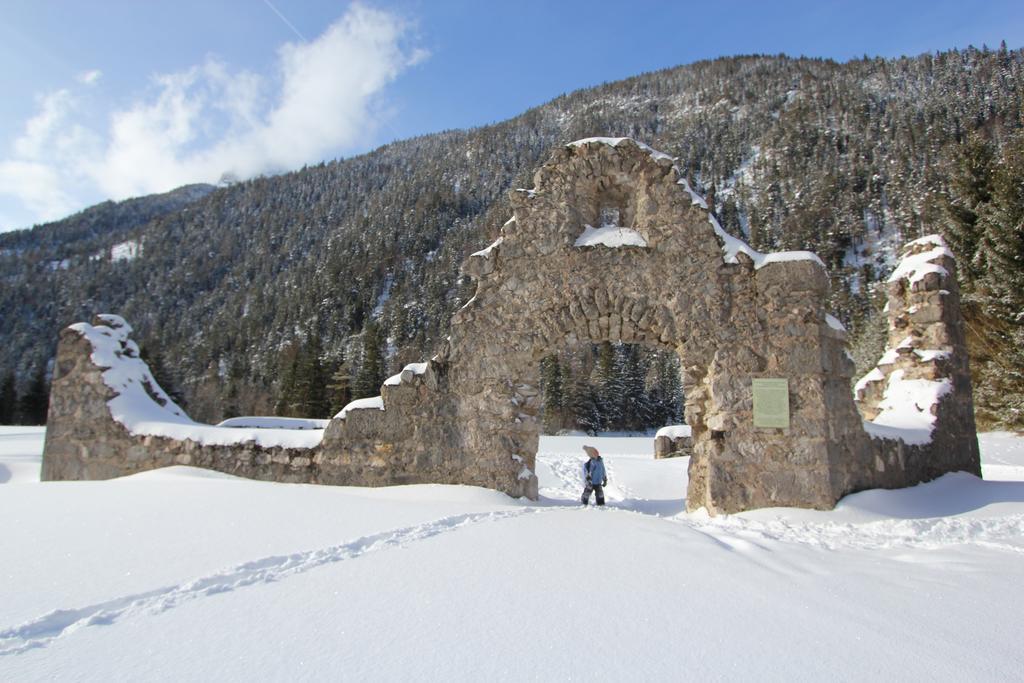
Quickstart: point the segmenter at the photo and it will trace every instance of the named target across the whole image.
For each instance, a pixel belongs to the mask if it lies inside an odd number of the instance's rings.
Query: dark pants
[[[581,500],[584,505],[588,505],[592,491],[596,494],[596,503],[599,507],[605,505],[603,486],[588,483],[583,492]]]

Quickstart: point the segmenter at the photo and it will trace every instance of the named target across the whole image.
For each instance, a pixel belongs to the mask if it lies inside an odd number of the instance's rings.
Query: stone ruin
[[[430,361],[409,366],[383,384],[380,397],[352,402],[320,432],[217,428],[191,422],[156,386],[127,335],[131,329],[115,315],[69,327],[60,334],[42,470],[45,479],[101,479],[174,464],[187,464],[263,480],[354,485],[433,483],[477,485],[532,499],[539,497],[534,467],[540,427],[539,360],[559,349],[604,341],[638,343],[673,350],[681,360],[686,419],[692,431],[687,507],[717,514],[768,506],[831,508],[842,495],[868,488],[909,486],[959,469],[981,475],[953,257],[937,236],[915,241],[889,283],[889,351],[852,392],[853,363],[846,349],[846,331],[826,310],[830,283],[823,263],[808,252],[761,254],[724,232],[668,156],[629,139],[594,138],[559,147],[534,176],[534,189],[511,192],[513,215],[492,245],[468,257],[463,270],[477,281],[475,296],[452,316],[450,335]]]
[[[660,429],[656,432],[654,442],[654,459],[659,459],[675,457],[692,457],[693,449],[692,429],[687,425],[671,425]]]

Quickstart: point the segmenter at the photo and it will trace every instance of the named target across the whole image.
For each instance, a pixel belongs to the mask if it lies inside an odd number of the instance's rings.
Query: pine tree
[[[982,211],[979,226],[983,231],[982,247],[985,252],[988,269],[985,275],[985,283],[993,295],[1005,318],[1010,322],[1024,324],[1024,133],[1018,133],[1007,142],[992,177],[992,189],[990,201]]]
[[[3,381],[0,385],[0,424],[14,424],[18,406],[15,377],[13,372],[9,372],[5,376]]]
[[[353,381],[352,392],[353,399],[365,398],[379,395],[385,372],[382,350],[382,342],[376,321],[370,320],[366,325],[363,332],[363,351],[360,368]]]
[[[542,412],[544,429],[550,432],[557,432],[562,426],[567,399],[564,370],[557,354],[553,354],[542,359],[540,363],[540,379],[542,395]]]
[[[979,224],[985,230],[980,249],[989,268],[982,278],[981,311],[971,305],[965,306],[965,317],[968,327],[968,341],[982,347],[978,353],[972,353],[972,366],[978,399],[982,415],[989,413],[997,424],[1018,427],[1024,423],[1024,133],[1018,133],[1006,144],[993,174],[991,202],[984,207]],[[971,332],[982,326],[987,330],[983,336]]]
[[[992,173],[994,152],[991,144],[978,132],[971,132],[954,150],[955,157],[951,167],[948,192],[944,197],[943,205],[947,218],[944,224],[943,234],[957,257],[962,279],[966,280],[968,288],[984,270],[984,255],[978,253],[984,230],[978,223],[992,195],[993,187]]]
[[[603,429],[604,417],[598,397],[597,388],[589,382],[581,375],[575,375],[570,385],[570,390],[568,399],[574,418],[576,427],[592,435],[597,433]]]
[[[331,407],[330,407],[329,415],[334,415],[352,400],[352,387],[353,379],[351,369],[343,359],[331,375],[327,387],[328,399]]]
[[[282,353],[282,365],[285,369],[278,400],[275,407],[276,414],[285,416],[322,419],[329,416],[332,406],[328,393],[328,378],[323,366],[323,348],[320,336],[314,332],[309,334],[305,342],[294,342]]]
[[[278,394],[278,399],[275,404],[275,414],[281,416],[296,416],[297,406],[297,389],[300,360],[299,354],[300,350],[298,344],[292,343],[285,347],[279,360],[280,374],[282,378]]]
[[[329,417],[330,407],[327,388],[328,380],[322,361],[323,348],[320,334],[313,333],[301,353],[300,378],[298,383],[300,388],[300,412],[303,417],[322,419]]]
[[[647,396],[646,387],[647,364],[645,356],[640,346],[632,344],[623,344],[617,348],[619,383],[621,387],[621,397],[622,415],[620,423],[613,428],[622,430],[637,431],[645,429],[650,426],[652,415],[651,406]]]
[[[617,427],[621,422],[623,414],[622,409],[622,386],[619,366],[615,347],[610,342],[606,341],[598,346],[598,358],[594,373],[595,384],[597,391],[596,401],[598,408],[601,430],[609,431]]]
[[[19,401],[19,419],[22,424],[31,425],[42,425],[46,424],[49,399],[49,391],[46,383],[45,368],[41,367],[36,371],[28,388]]]
[[[679,375],[679,356],[671,351],[658,351],[654,357],[653,381],[649,393],[649,398],[651,405],[651,426],[662,427],[668,425],[679,424],[683,418],[683,390]]]

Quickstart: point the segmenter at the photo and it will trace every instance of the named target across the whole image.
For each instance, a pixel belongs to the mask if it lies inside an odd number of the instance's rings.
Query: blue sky
[[[827,2],[634,2],[400,0],[356,3],[303,0],[177,0],[173,3],[132,0],[7,0],[0,23],[0,59],[4,97],[0,97],[0,232],[60,217],[98,201],[166,190],[187,182],[215,182],[226,172],[243,178],[366,151],[396,138],[499,121],[568,91],[661,68],[726,55],[760,53],[819,56],[845,60],[866,54],[889,57],[1006,41],[1010,48],[1024,47],[1024,2],[981,2]]]

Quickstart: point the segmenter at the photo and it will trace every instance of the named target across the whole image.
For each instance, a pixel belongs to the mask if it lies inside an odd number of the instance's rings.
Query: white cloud
[[[75,80],[84,85],[94,85],[98,82],[102,75],[101,71],[97,69],[93,69],[80,73]]]
[[[0,164],[0,191],[17,197],[25,210],[35,216],[34,221],[38,222],[58,219],[73,212],[76,207],[75,200],[61,189],[62,184],[59,171],[53,167],[39,162],[12,160],[2,160]],[[5,217],[4,223],[0,228],[11,228],[24,227],[12,222],[16,219]]]
[[[38,113],[26,122],[24,133],[13,141],[13,148],[16,156],[22,159],[33,159],[43,155],[62,125],[73,106],[73,100],[70,92],[64,88],[37,98]]]
[[[0,160],[0,194],[12,195],[39,221],[63,215],[70,207],[105,198],[119,198],[167,190],[191,182],[215,182],[226,172],[242,177],[294,168],[346,152],[365,149],[372,143],[380,107],[379,94],[405,69],[427,57],[426,51],[406,46],[409,24],[393,14],[355,4],[311,43],[286,43],[278,49],[276,73],[265,75],[234,69],[215,58],[180,72],[155,76],[148,92],[126,107],[107,112],[105,128],[89,128],[74,120],[85,109],[70,90],[59,90],[40,99],[38,113],[26,123],[24,133],[13,142],[11,158]],[[79,83],[92,86],[100,77],[99,70],[80,74]],[[24,173],[18,182],[4,182],[18,172]]]

